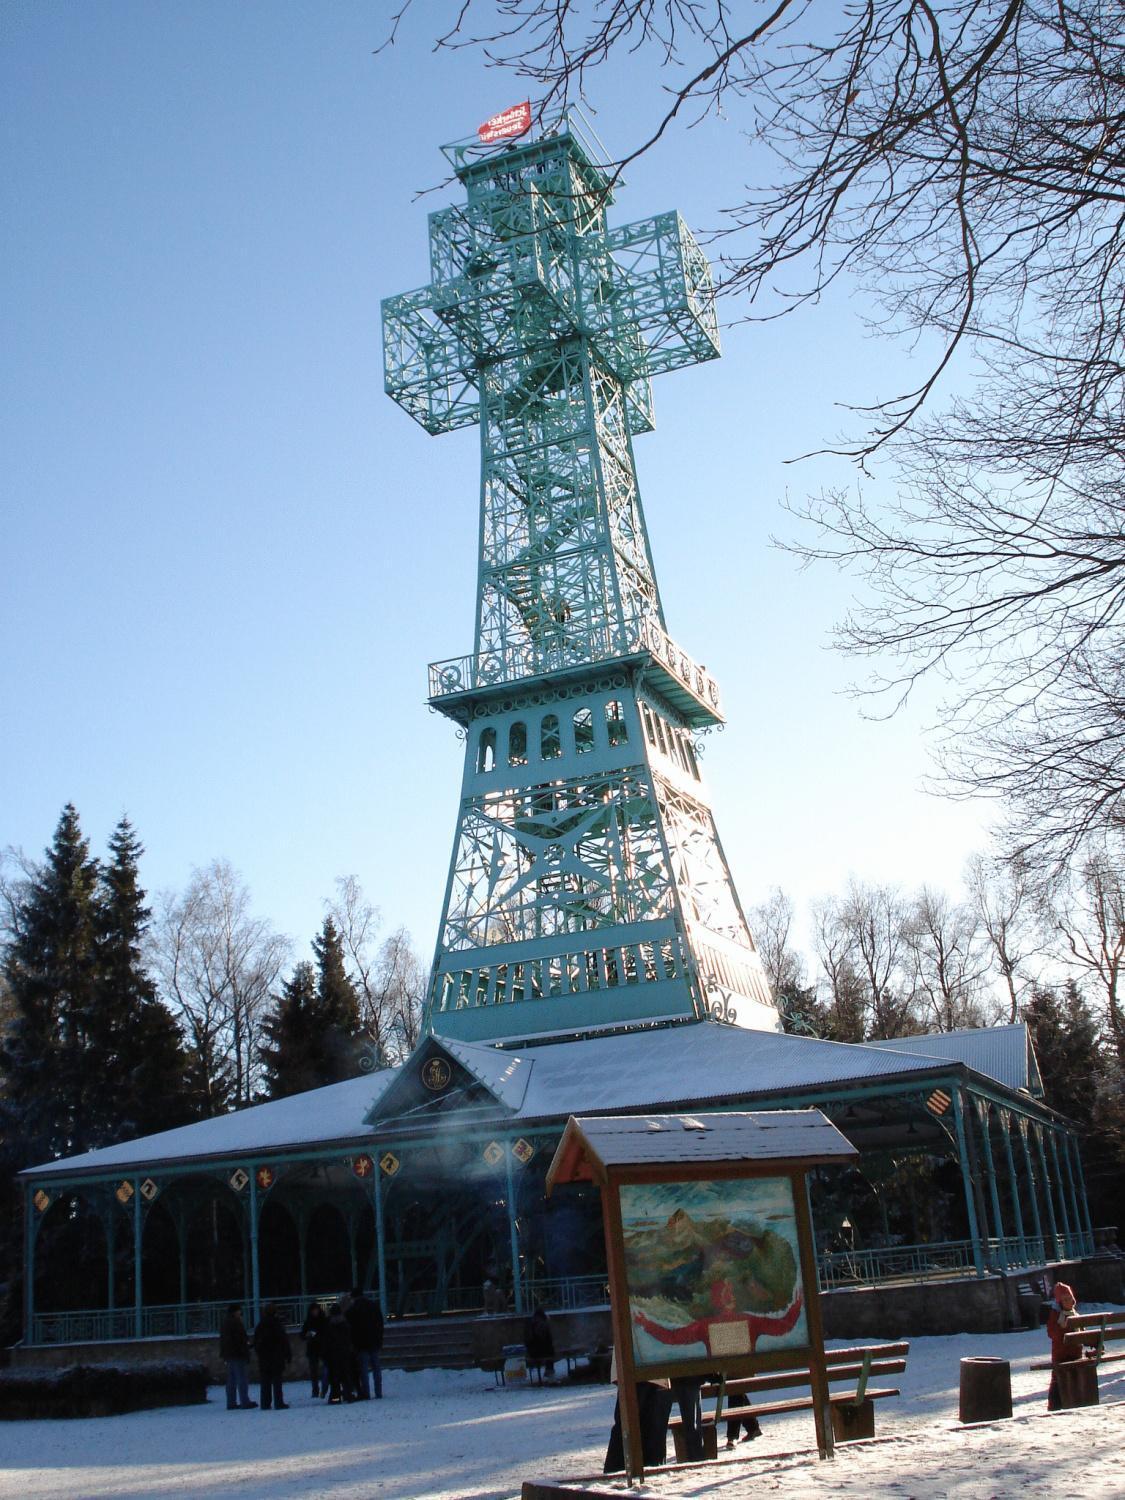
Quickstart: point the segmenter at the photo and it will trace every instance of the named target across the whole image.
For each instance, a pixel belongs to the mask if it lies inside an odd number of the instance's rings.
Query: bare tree
[[[1125,820],[1125,487],[1121,481],[1121,413],[1125,392],[1125,40],[1118,7],[1106,0],[884,0],[824,9],[808,0],[778,0],[750,13],[723,0],[593,0],[585,7],[540,0],[457,0],[437,45],[475,47],[534,86],[541,114],[594,90],[600,69],[624,60],[653,66],[653,107],[620,165],[653,146],[669,129],[712,112],[736,117],[753,146],[746,168],[755,178],[719,233],[723,289],[745,296],[754,316],[773,317],[814,302],[844,275],[869,290],[875,329],[910,339],[923,360],[918,380],[856,412],[864,432],[841,450],[864,463],[882,449],[897,467],[899,499],[884,506],[842,489],[798,508],[820,535],[796,544],[797,554],[855,570],[866,589],[837,634],[842,649],[885,662],[869,685],[897,706],[923,675],[948,683],[943,760],[949,790],[993,793],[1011,808],[1011,847],[1059,866],[1091,835]],[[959,351],[975,358],[976,389],[933,416],[934,394]]]
[[[914,895],[902,933],[912,966],[912,985],[915,1005],[923,1004],[934,1028],[943,1032],[983,1024],[988,1019],[983,990],[989,964],[983,945],[979,917],[972,905],[953,903],[947,895],[924,886]]]
[[[775,887],[764,902],[752,909],[749,916],[755,942],[776,1000],[801,990],[806,982],[804,961],[792,946],[791,937],[795,914],[792,901],[779,887]]]
[[[858,966],[854,933],[841,917],[841,902],[836,898],[828,898],[813,904],[812,908],[814,945],[828,991],[827,1005],[832,1021],[833,1039],[848,1042],[861,1042],[867,1034],[866,996],[864,982]]]
[[[977,855],[968,862],[965,881],[1006,992],[1008,1022],[1014,1024],[1019,1018],[1021,998],[1033,977],[1026,972],[1026,962],[1040,950],[1035,911],[1034,889],[1025,866],[1018,860],[996,860]]]
[[[1066,887],[1056,892],[1055,921],[1066,961],[1096,986],[1106,1033],[1120,1063],[1125,1065],[1125,851],[1120,844],[1104,846],[1088,854],[1077,876]]]
[[[380,910],[368,900],[357,877],[352,875],[336,880],[336,896],[325,904],[340,933],[350,978],[359,997],[362,1023],[369,1037],[377,1066],[384,1066],[403,1061],[418,1043],[427,977],[406,930],[401,926],[380,942],[382,920]]]
[[[909,976],[904,966],[907,958],[906,929],[908,922],[907,908],[899,891],[892,886],[868,885],[852,880],[838,908],[838,920],[845,934],[850,935],[852,956],[866,983],[866,999],[870,1016],[868,1035],[878,1038],[891,1038],[915,1031],[917,1027],[911,1014],[911,988]]]
[[[230,1104],[239,1106],[252,1103],[260,1082],[261,1024],[269,1005],[271,993],[289,953],[290,941],[274,931],[267,920],[251,915],[249,890],[229,863],[219,859],[203,870],[195,870],[184,893],[166,892],[161,896],[151,934],[151,961],[166,1000],[181,1023],[193,1055],[198,1086],[208,1113],[219,1113]]]

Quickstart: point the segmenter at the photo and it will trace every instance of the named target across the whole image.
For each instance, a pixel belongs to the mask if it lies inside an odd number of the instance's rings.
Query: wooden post
[[[610,1287],[622,1289],[622,1295],[612,1298],[611,1309],[618,1396],[626,1471],[629,1480],[643,1480],[644,1468],[636,1387],[636,1375],[628,1303],[624,1290],[626,1285],[619,1185],[611,1178],[602,1187],[601,1198]]]
[[[794,1203],[809,1345],[812,1351],[810,1363],[810,1382],[812,1391],[814,1420],[819,1455],[822,1459],[834,1456],[830,1393],[823,1348],[823,1327],[819,1299],[819,1285],[813,1239],[807,1180],[802,1173],[792,1173],[789,1177]]]

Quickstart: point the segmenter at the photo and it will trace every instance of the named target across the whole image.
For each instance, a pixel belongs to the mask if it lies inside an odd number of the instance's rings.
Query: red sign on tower
[[[486,144],[505,139],[521,136],[531,128],[532,120],[530,101],[524,101],[505,110],[491,117],[478,127],[478,136],[482,143]]]

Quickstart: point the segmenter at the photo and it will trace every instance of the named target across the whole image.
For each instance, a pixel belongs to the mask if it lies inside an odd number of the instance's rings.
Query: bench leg
[[[831,1414],[833,1433],[836,1441],[842,1443],[874,1436],[874,1402],[869,1398],[857,1403],[853,1402],[835,1403],[831,1406]]]

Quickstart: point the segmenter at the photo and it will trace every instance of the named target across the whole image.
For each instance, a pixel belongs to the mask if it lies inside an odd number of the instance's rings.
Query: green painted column
[[[519,1250],[514,1177],[512,1168],[511,1143],[505,1142],[505,1157],[507,1188],[507,1208],[510,1236],[514,1304],[516,1313],[521,1315],[525,1312],[522,1279],[519,1258]]]
[[[384,1203],[383,1171],[380,1165],[376,1164],[373,1189],[376,1236],[376,1248],[379,1304],[385,1319],[388,1312],[388,1301],[386,1293],[386,1275]]]
[[[1047,1131],[1047,1143],[1054,1169],[1053,1180],[1056,1186],[1059,1212],[1061,1216],[1065,1246],[1065,1253],[1069,1256],[1073,1252],[1072,1240],[1073,1230],[1066,1198],[1066,1186],[1060,1166],[1054,1128]]]
[[[1081,1217],[1089,1237],[1089,1248],[1091,1254],[1094,1250],[1094,1229],[1087,1196],[1084,1173],[1078,1141],[1068,1133],[1064,1137],[1071,1154],[1073,1168]]]
[[[1036,1151],[1041,1167],[1041,1183],[1047,1208],[1053,1247],[1053,1254],[1057,1256],[1059,1252],[1059,1232],[1055,1209],[1054,1196],[1042,1138],[1042,1126],[1037,1124],[1035,1128],[1035,1137]]]
[[[1038,1258],[1045,1258],[1045,1243],[1043,1227],[1038,1198],[1038,1187],[1027,1139],[1030,1123],[1021,1117],[1017,1123],[1028,1186],[1030,1204],[1036,1236],[1039,1242]]]
[[[257,1189],[256,1167],[252,1164],[249,1168],[249,1224],[252,1321],[256,1327],[261,1317],[260,1270],[259,1263],[259,1211]]]
[[[308,1215],[302,1208],[297,1215],[298,1244],[299,1258],[299,1286],[303,1317],[307,1313],[308,1286],[307,1281],[307,1241]]]
[[[29,1183],[24,1192],[24,1337],[27,1342],[33,1342],[33,1323],[35,1312],[34,1288],[35,1280],[35,1249],[38,1229],[37,1214],[33,1201],[33,1188]]]
[[[975,1199],[975,1188],[969,1162],[967,1136],[962,1105],[962,1090],[956,1087],[952,1091],[955,1129],[956,1133],[963,1184],[968,1215],[969,1230],[974,1266],[978,1275],[983,1275],[985,1271]]]
[[[115,1256],[117,1207],[111,1196],[107,1211],[103,1218],[103,1226],[106,1242],[107,1264],[107,1308],[111,1313],[115,1307]]]
[[[142,1263],[143,1227],[141,1209],[140,1178],[135,1178],[133,1184],[134,1296],[134,1336],[139,1340],[143,1335],[143,1296]]]
[[[975,1123],[979,1126],[984,1149],[986,1170],[996,1238],[1000,1243],[998,1250],[998,1257],[1002,1266],[1007,1267],[1007,1257],[1003,1243],[1006,1237],[998,1190],[992,1146],[988,1104],[982,1101],[974,1109],[976,1117]]]
[[[1021,1258],[1026,1261],[1028,1257],[1027,1240],[1020,1196],[1018,1176],[1011,1144],[1010,1130],[1011,1126],[1009,1112],[1001,1109],[999,1114],[1010,1187],[1011,1198],[1017,1233],[1021,1248]]]
[[[1052,1130],[1052,1149],[1057,1161],[1060,1155],[1059,1144],[1061,1139],[1061,1155],[1062,1167],[1060,1178],[1062,1184],[1064,1203],[1071,1228],[1072,1244],[1070,1252],[1074,1253],[1081,1249],[1082,1227],[1070,1158],[1067,1146],[1067,1133],[1062,1131]]]

